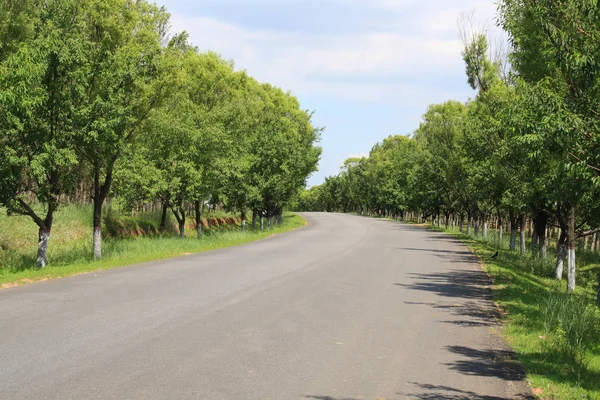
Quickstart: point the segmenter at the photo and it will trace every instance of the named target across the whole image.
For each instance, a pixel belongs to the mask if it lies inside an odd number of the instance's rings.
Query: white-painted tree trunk
[[[263,230],[264,228],[264,219],[262,215],[260,217],[260,229]]]
[[[557,259],[555,269],[555,279],[559,280],[563,280],[564,263],[566,251],[566,244],[564,243],[558,243],[557,246]]]
[[[567,285],[567,289],[570,293],[575,290],[576,282],[576,257],[574,248],[568,248],[567,251],[568,266],[567,279],[568,281]]]
[[[486,220],[484,223],[483,221],[483,235],[484,239],[487,239],[488,237],[488,224]]]
[[[98,260],[99,259],[101,259],[101,227],[95,227],[93,233],[93,248],[94,258]]]
[[[50,236],[50,232],[45,229],[39,229],[38,254],[37,252],[36,266],[39,268],[44,268],[47,264],[47,252],[48,244]]]
[[[246,220],[244,220],[246,219],[242,220],[242,232],[245,232],[246,230]]]
[[[568,268],[567,275],[567,289],[570,293],[575,290],[576,282],[576,265],[575,242],[576,235],[575,234],[575,225],[576,213],[575,206],[571,205],[569,209],[568,225],[567,234],[567,259],[568,263],[567,268]]]

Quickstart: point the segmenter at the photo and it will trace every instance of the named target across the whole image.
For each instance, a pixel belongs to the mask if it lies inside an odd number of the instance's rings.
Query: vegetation
[[[178,224],[174,217],[168,216],[165,231],[158,233],[160,229],[161,212],[144,212],[134,216],[114,208],[104,210],[104,248],[102,260],[94,260],[90,247],[92,239],[92,223],[93,209],[92,205],[65,205],[56,212],[56,222],[53,232],[53,240],[49,245],[48,266],[42,269],[30,267],[35,259],[29,250],[36,245],[35,236],[35,225],[27,222],[27,216],[0,216],[0,286],[5,287],[82,273],[172,257],[183,256],[251,242],[304,226],[305,222],[302,217],[289,213],[283,213],[283,223],[267,230],[249,228],[246,232],[241,232],[241,220],[223,211],[209,212],[202,220],[204,228],[203,240],[198,240],[193,229],[182,240],[178,234]]]
[[[206,206],[223,208],[238,215],[241,220],[240,230],[246,231],[246,214],[252,211],[254,227],[260,218],[260,228],[283,223],[283,211],[293,194],[303,187],[309,174],[316,169],[321,150],[317,145],[322,130],[311,125],[311,113],[302,109],[294,96],[268,84],[260,83],[214,53],[202,53],[190,43],[185,32],[174,34],[169,32],[169,12],[145,0],[37,0],[0,1],[0,203],[9,216],[18,216],[10,223],[35,224],[37,249],[35,261],[24,255],[20,264],[0,257],[5,269],[22,268],[23,263],[41,268],[63,259],[83,260],[84,246],[78,241],[70,257],[48,243],[56,225],[75,232],[81,210],[69,204],[92,204],[89,253],[101,260],[103,238],[109,254],[115,249],[106,225],[105,210],[117,207],[123,211],[160,210],[160,222],[154,231],[166,232],[168,212],[176,218],[180,238],[185,238],[189,215],[193,216],[196,235],[203,239],[202,219]],[[10,229],[8,243],[20,241],[19,229]],[[47,255],[48,249],[59,254]],[[72,226],[63,225],[70,218]]]
[[[515,351],[527,373],[527,377],[537,396],[543,399],[600,399],[600,310],[593,305],[594,290],[591,286],[580,288],[573,294],[564,293],[562,285],[553,278],[554,263],[550,260],[522,256],[509,250],[510,240],[505,236],[500,243],[497,231],[490,231],[487,240],[481,235],[461,233],[458,227],[447,229],[434,227],[434,229],[448,232],[467,244],[479,258],[485,270],[492,277],[494,298],[502,312],[502,318],[506,324],[503,334]],[[580,249],[581,259],[598,259],[598,254]],[[498,258],[492,259],[494,252],[499,252]]]
[[[540,350],[538,337],[528,332],[515,333],[525,325],[513,324],[507,333],[524,339],[514,347],[523,354],[535,346],[543,354],[557,353],[569,368],[569,379],[547,378],[549,382],[578,385],[585,394],[597,399],[598,387],[589,384],[589,380],[598,382],[597,315],[594,304],[600,305],[600,19],[597,2],[566,0],[543,2],[531,0],[501,0],[498,7],[498,21],[509,37],[510,46],[507,54],[496,53],[492,58],[486,36],[465,24],[461,30],[467,82],[476,92],[476,97],[465,103],[454,101],[431,105],[423,116],[420,126],[411,136],[390,136],[373,147],[368,157],[347,159],[339,174],[327,178],[324,184],[301,192],[293,203],[298,210],[352,212],[411,221],[430,221],[439,227],[452,228],[495,246],[508,242],[503,260],[510,258],[511,263],[498,262],[500,276],[511,318],[532,318],[539,335],[553,338],[552,351]],[[539,370],[544,365],[553,370],[557,364],[551,359],[528,363],[523,355],[530,376],[547,376],[552,372]],[[528,305],[510,309],[514,301]],[[542,313],[547,318],[545,329],[541,328]],[[560,391],[553,398],[563,398]],[[586,355],[595,354],[591,361]]]

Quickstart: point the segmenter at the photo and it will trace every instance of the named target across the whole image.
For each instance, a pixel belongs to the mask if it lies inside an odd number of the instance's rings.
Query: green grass
[[[456,231],[432,228],[439,231],[445,231],[465,243],[479,258],[485,271],[492,277],[494,297],[500,308],[505,311],[503,335],[517,354],[536,396],[543,399],[600,399],[600,347],[597,340],[586,354],[586,367],[581,367],[554,346],[559,337],[544,330],[544,303],[552,293],[565,292],[566,282],[551,279],[555,254],[552,249],[548,254],[549,260],[545,261],[526,256],[522,257],[515,252],[508,252],[506,242],[500,244],[491,234],[488,241],[480,237],[476,238]],[[588,305],[593,304],[595,295],[592,282],[585,282],[577,290],[575,295]],[[598,254],[583,254],[579,259],[585,263],[597,262]],[[499,250],[499,256],[496,261],[491,259],[492,254]],[[594,310],[598,314],[600,310]]]
[[[306,221],[296,214],[285,213],[283,224],[264,230],[252,230],[249,223],[247,232],[241,232],[239,225],[229,225],[205,229],[203,238],[199,240],[194,229],[187,229],[185,239],[178,238],[171,216],[168,232],[161,235],[140,233],[157,228],[160,215],[151,213],[136,217],[126,216],[114,212],[111,218],[113,224],[126,227],[127,231],[140,236],[114,237],[107,237],[103,239],[102,249],[103,257],[100,261],[93,260],[92,251],[91,207],[69,205],[60,209],[56,215],[48,250],[48,267],[41,269],[33,268],[37,249],[37,227],[29,218],[21,216],[6,216],[5,212],[0,213],[0,286],[7,287],[41,280],[58,278],[82,273],[203,252],[248,243],[304,226]],[[221,213],[220,218],[228,216]],[[210,214],[206,217],[215,217]]]

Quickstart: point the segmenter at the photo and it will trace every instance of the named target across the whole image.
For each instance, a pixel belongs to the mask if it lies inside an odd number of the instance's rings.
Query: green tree
[[[85,0],[75,14],[82,19],[80,44],[83,50],[82,56],[85,61],[77,80],[82,87],[82,101],[76,106],[74,118],[77,128],[74,141],[80,155],[89,164],[93,178],[93,199],[94,203],[93,224],[93,249],[95,259],[101,258],[101,241],[102,207],[110,192],[116,164],[129,147],[153,109],[157,108],[165,97],[172,78],[173,57],[168,57],[162,43],[167,35],[168,15],[165,10],[150,4],[144,0],[133,2],[126,0]]]
[[[534,100],[545,112],[537,122],[536,137],[529,137],[535,151],[551,148],[558,152],[561,165],[567,178],[562,189],[564,207],[567,211],[566,224],[567,228],[568,290],[575,290],[575,264],[576,216],[578,205],[586,190],[586,181],[598,181],[596,164],[600,155],[598,116],[600,87],[598,77],[598,67],[600,59],[600,16],[597,11],[597,4],[593,1],[562,0],[550,2],[542,2],[531,0],[505,0],[500,3],[500,23],[509,34],[512,46],[511,62],[521,78],[530,85],[534,86],[530,100]]]
[[[75,131],[73,110],[82,99],[81,73],[85,63],[81,26],[84,22],[80,17],[81,5],[76,1],[21,2],[0,2],[0,21],[7,21],[0,25],[0,126],[0,203],[8,208],[8,212],[29,215],[39,228],[39,241],[36,265],[43,268],[47,263],[47,249],[55,212],[59,205],[59,196],[69,190],[74,183],[72,169],[78,162],[71,143]],[[44,210],[34,207],[31,202],[34,198],[44,205]]]

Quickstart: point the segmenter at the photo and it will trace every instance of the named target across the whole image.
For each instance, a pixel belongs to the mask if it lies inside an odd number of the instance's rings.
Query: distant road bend
[[[387,221],[340,214],[307,213],[308,228],[240,247],[24,286],[0,291],[0,399],[254,399],[258,400],[315,399],[325,400],[384,399],[477,399],[494,400],[526,398],[529,391],[502,341],[492,331],[497,328],[487,280],[469,251],[450,237],[421,228]]]

